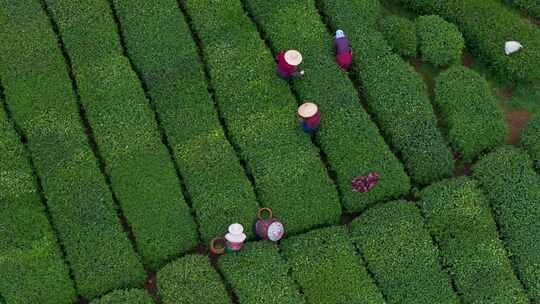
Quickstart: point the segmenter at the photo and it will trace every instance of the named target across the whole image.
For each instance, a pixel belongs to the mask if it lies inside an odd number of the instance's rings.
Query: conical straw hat
[[[243,226],[240,224],[236,223],[229,226],[229,233],[227,233],[225,237],[228,241],[233,242],[244,242],[247,237],[243,232]]]
[[[318,107],[316,104],[309,102],[307,102],[298,107],[298,115],[303,118],[309,118],[313,116],[317,113],[318,109]]]
[[[291,65],[295,66],[299,65],[302,61],[302,56],[300,52],[296,50],[288,50],[287,52],[286,50],[284,57],[286,62]]]

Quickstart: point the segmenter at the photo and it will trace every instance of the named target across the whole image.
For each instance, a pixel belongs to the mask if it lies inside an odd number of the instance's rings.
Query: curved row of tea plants
[[[468,46],[476,57],[480,58],[501,78],[516,82],[521,81],[529,82],[534,81],[540,81],[540,70],[538,66],[540,59],[540,30],[533,24],[508,9],[499,0],[465,1],[457,1],[453,0],[445,1],[421,0],[400,0],[397,1],[422,14],[437,14],[458,26],[465,37]],[[509,40],[515,40],[520,42],[524,47],[521,51],[510,56],[506,55],[504,51],[505,42]]]
[[[211,97],[207,90],[207,86],[202,65],[198,57],[196,46],[184,17],[175,0],[162,0],[142,2],[123,0],[113,0],[122,26],[128,53],[141,73],[157,111],[192,200],[192,206],[196,213],[200,231],[203,241],[208,241],[212,238],[225,232],[229,224],[235,222],[243,224],[248,235],[252,235],[251,225],[258,206],[252,187],[223,131]]]
[[[194,248],[198,241],[196,226],[182,194],[180,184],[166,147],[162,142],[154,116],[136,75],[131,69],[129,62],[123,55],[116,27],[108,0],[95,0],[80,2],[65,0],[47,0],[54,19],[58,25],[61,37],[71,59],[79,93],[86,112],[86,116],[94,134],[114,191],[135,237],[138,248],[146,265],[156,268],[171,257]]]
[[[363,89],[370,112],[377,122],[383,133],[390,143],[399,153],[412,179],[419,184],[427,184],[440,179],[451,176],[454,168],[453,157],[440,132],[437,128],[437,120],[427,94],[427,89],[425,83],[412,67],[402,60],[399,55],[393,53],[381,33],[376,30],[374,24],[380,18],[381,8],[378,0],[328,1],[322,0],[320,2],[322,12],[327,18],[333,29],[341,28],[347,33],[355,53],[354,72],[363,84]]]
[[[246,0],[256,20],[268,36],[270,44],[275,48],[274,52],[285,49],[298,49],[305,59],[301,66],[306,72],[306,77],[293,82],[293,87],[301,99],[316,102],[322,114],[322,121],[318,135],[321,148],[327,156],[331,169],[336,172],[338,184],[345,208],[349,211],[359,211],[374,203],[385,201],[406,194],[410,188],[410,181],[404,171],[403,165],[398,161],[384,141],[377,128],[363,109],[353,86],[345,73],[341,71],[337,65],[333,54],[332,39],[323,24],[313,2],[293,0],[281,1],[279,6],[269,1]],[[368,193],[356,193],[351,190],[351,181],[354,177],[366,175],[371,172],[378,172],[381,177],[376,187]],[[295,31],[294,28],[304,28],[310,31]]]
[[[440,247],[445,265],[451,273],[458,291],[464,303],[477,303],[508,304],[529,303],[522,286],[514,274],[504,246],[499,238],[496,225],[487,200],[479,188],[476,181],[468,178],[459,178],[443,181],[425,188],[420,194],[421,200],[419,204],[425,215],[428,228]]]
[[[0,39],[9,43],[0,43],[0,76],[5,89],[6,101],[13,115],[14,120],[27,138],[27,144],[42,184],[51,217],[66,251],[66,258],[71,267],[79,294],[89,299],[113,289],[142,282],[144,278],[143,268],[117,218],[111,195],[92,152],[80,120],[78,108],[64,60],[47,17],[38,0],[24,1],[1,1],[2,12]]]
[[[540,171],[540,115],[538,114],[531,119],[528,123],[526,127],[522,132],[520,145],[528,152],[533,161],[536,168]]]
[[[360,259],[357,255],[344,225],[320,229],[286,239],[281,242],[282,253],[291,268],[291,277],[298,283],[307,302],[312,304],[343,303],[384,303],[383,296],[377,288]]]
[[[508,132],[505,119],[502,110],[498,108],[496,99],[493,95],[489,84],[484,78],[474,71],[462,66],[454,66],[443,72],[436,78],[434,103],[448,132],[448,138],[451,145],[463,158],[466,162],[470,162],[486,150],[490,150],[503,144]]]
[[[138,289],[130,289],[128,290],[117,290],[110,293],[99,299],[94,300],[89,304],[151,304],[155,303],[151,297],[144,290]]]
[[[337,224],[341,213],[341,208],[336,189],[328,175],[316,149],[312,144],[308,135],[301,130],[295,117],[297,105],[285,82],[278,78],[275,72],[275,64],[271,54],[264,44],[251,20],[245,14],[239,1],[225,1],[198,0],[186,2],[187,10],[193,22],[194,28],[201,40],[211,78],[211,82],[216,91],[217,102],[231,135],[233,142],[237,145],[255,180],[255,185],[261,205],[272,208],[275,215],[283,221],[288,230],[292,234],[325,224]]]
[[[540,303],[540,226],[537,221],[540,217],[540,176],[536,174],[527,153],[514,147],[501,147],[494,152],[485,156],[473,167],[474,177],[478,180],[485,191],[493,209],[501,231],[501,235],[506,247],[511,254],[511,259],[519,277],[524,284],[529,298],[535,303]]]
[[[527,12],[528,15],[538,18],[540,18],[540,3],[536,0],[502,0],[507,4],[513,6],[523,11]]]
[[[48,221],[44,208],[38,194],[36,182],[22,144],[4,110],[0,108],[0,179],[1,183],[0,192],[0,218],[2,222],[0,226],[0,272],[2,276],[0,283],[0,295],[11,303],[24,303],[63,304],[72,303],[75,299],[76,293],[70,278],[68,267],[64,262],[55,236]]]
[[[460,303],[453,290],[447,273],[443,271],[438,260],[439,251],[433,243],[420,212],[414,204],[406,201],[395,201],[373,207],[365,212],[351,223],[351,237],[353,241],[364,255],[366,262],[388,303]]]

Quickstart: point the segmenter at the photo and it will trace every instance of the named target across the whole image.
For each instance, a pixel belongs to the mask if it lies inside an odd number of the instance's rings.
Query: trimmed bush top
[[[391,46],[393,51],[403,56],[413,58],[417,56],[417,37],[415,23],[406,18],[398,16],[388,16],[381,21],[380,28],[386,40]]]
[[[428,16],[421,16],[416,19],[416,27],[419,45],[419,49],[422,59],[437,66],[445,66],[460,62],[463,50],[465,45],[463,36],[455,25],[446,21],[437,15],[432,15]]]
[[[143,290],[139,289],[131,289],[129,290],[117,290],[110,293],[99,299],[94,300],[89,304],[150,304],[154,303],[153,299]]]

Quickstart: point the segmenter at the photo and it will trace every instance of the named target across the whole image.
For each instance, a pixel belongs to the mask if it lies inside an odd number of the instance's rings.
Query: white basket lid
[[[291,65],[295,66],[299,65],[302,61],[302,56],[300,52],[296,50],[289,50],[285,52],[284,57],[286,62]]]
[[[298,115],[301,117],[305,118],[309,118],[313,116],[317,113],[318,109],[318,106],[315,104],[311,102],[306,102],[299,106],[298,111]]]

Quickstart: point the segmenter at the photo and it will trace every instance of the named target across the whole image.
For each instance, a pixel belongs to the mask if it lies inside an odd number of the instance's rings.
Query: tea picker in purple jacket
[[[320,113],[317,105],[311,102],[307,102],[299,106],[297,114],[300,124],[302,128],[306,133],[313,134],[317,129],[320,123],[321,119]]]
[[[352,49],[350,45],[349,41],[342,30],[337,30],[334,40],[334,45],[336,56],[336,61],[339,66],[344,70],[348,70],[352,62]]]

